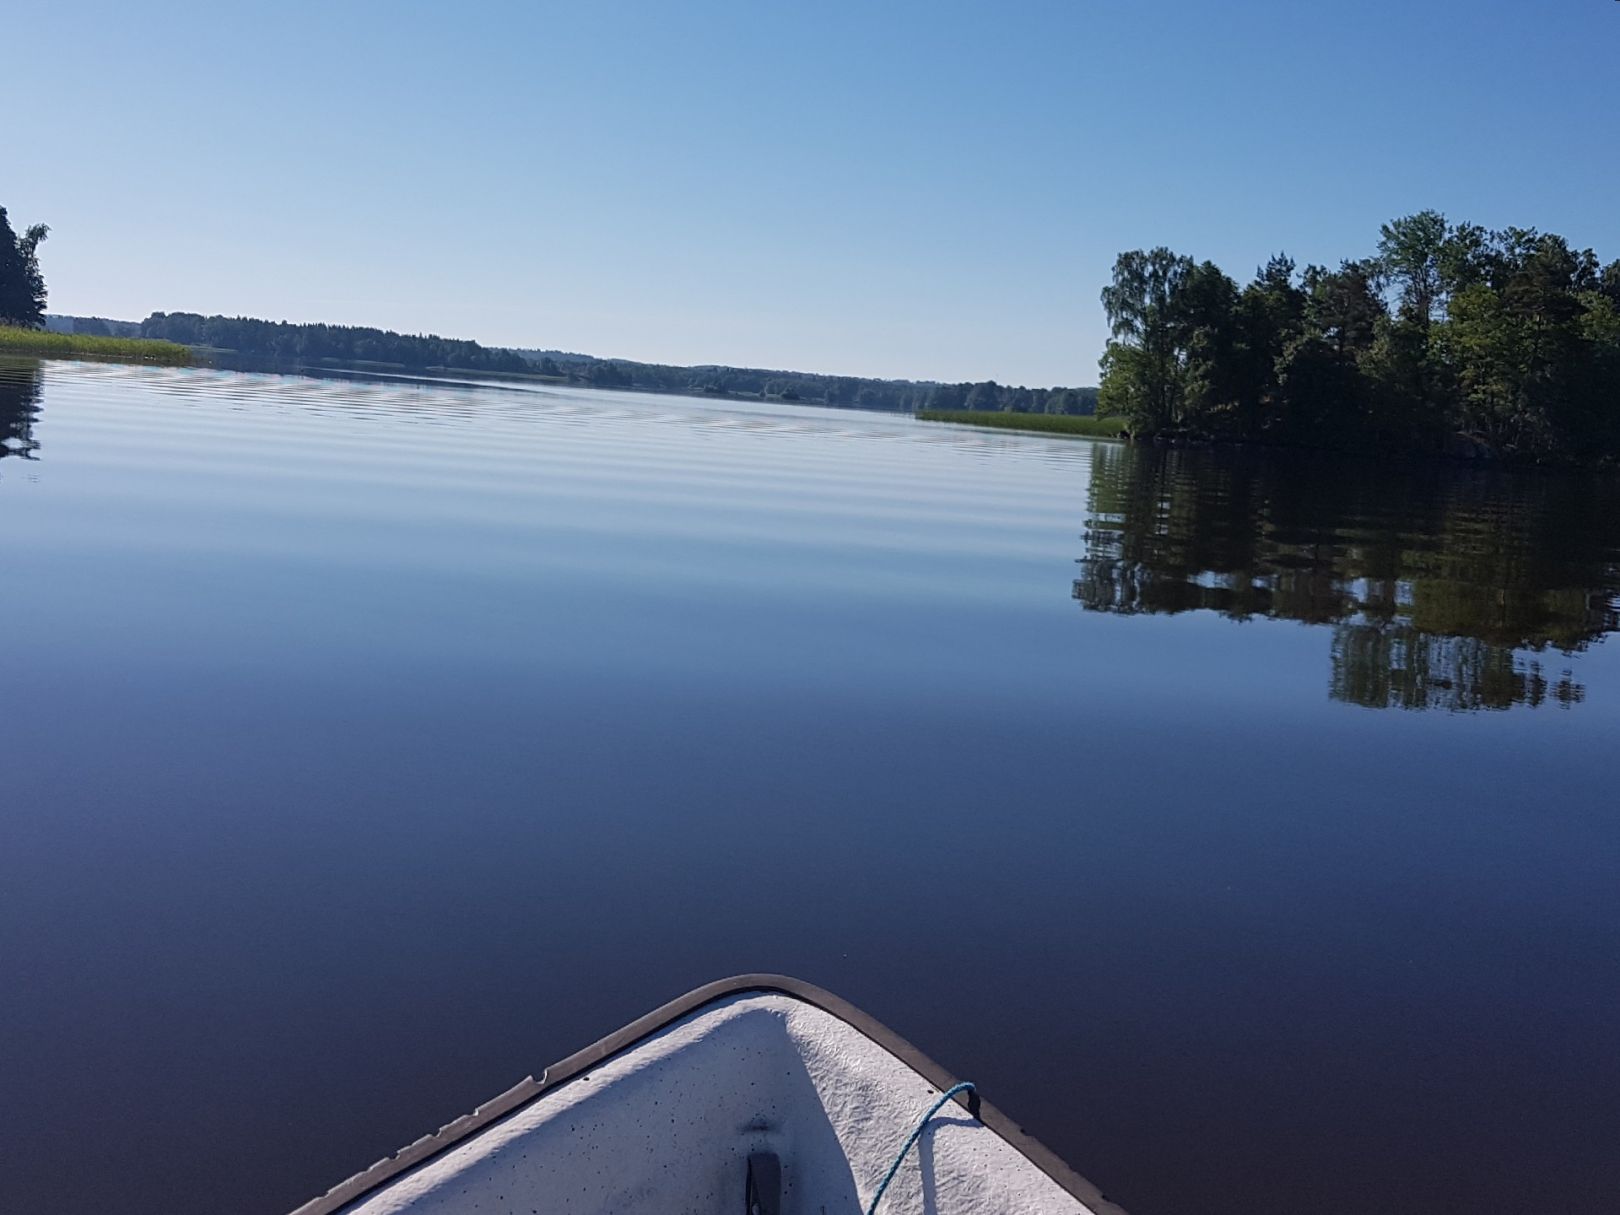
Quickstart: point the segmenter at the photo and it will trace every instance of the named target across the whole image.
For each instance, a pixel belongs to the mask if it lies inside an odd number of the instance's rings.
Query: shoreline
[[[966,425],[1025,433],[1117,441],[1124,441],[1125,419],[1116,417],[1099,417],[1087,414],[1051,414],[1010,411],[918,410],[914,415],[919,421]]]
[[[1620,464],[1609,458],[1594,462],[1533,458],[1490,448],[1484,441],[1459,432],[1451,450],[1415,450],[1395,448],[1347,447],[1223,437],[1201,433],[1167,432],[1144,436],[1131,435],[1122,416],[1020,414],[1015,412],[939,411],[923,410],[915,415],[919,420],[1010,431],[1016,433],[1085,438],[1167,450],[1188,451],[1218,451],[1250,455],[1277,454],[1356,460],[1394,461],[1416,467],[1443,467],[1520,472],[1567,473],[1607,476],[1620,475]]]

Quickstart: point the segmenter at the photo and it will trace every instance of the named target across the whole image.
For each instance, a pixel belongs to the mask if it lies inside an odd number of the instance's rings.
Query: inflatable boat
[[[336,1186],[293,1215],[674,1215],[693,1211],[726,1215],[977,1215],[1124,1215],[1092,1186],[957,1079],[857,1008],[814,986],[778,975],[747,975],[707,985],[665,1005]]]

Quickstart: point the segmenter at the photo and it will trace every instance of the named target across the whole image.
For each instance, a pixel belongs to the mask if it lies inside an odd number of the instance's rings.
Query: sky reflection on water
[[[1615,554],[1601,493],[1551,478],[1273,468],[795,407],[65,364],[0,368],[0,431],[34,458],[0,460],[7,664],[0,694],[13,768],[0,814],[5,1094],[0,1209],[278,1213],[668,997],[727,972],[786,970],[850,997],[981,1088],[1136,1215],[1279,1212],[1428,1212],[1473,1204],[1584,1212],[1611,1210],[1620,1109],[1612,1009],[1620,1005],[1620,827],[1613,812]],[[1362,704],[1508,712],[1365,712]]]

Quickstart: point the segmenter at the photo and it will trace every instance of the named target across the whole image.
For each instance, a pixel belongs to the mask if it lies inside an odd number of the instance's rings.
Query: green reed
[[[168,364],[183,364],[195,361],[193,354],[188,347],[167,341],[59,333],[42,330],[0,325],[0,354],[34,355],[48,357],[79,357],[125,359]]]

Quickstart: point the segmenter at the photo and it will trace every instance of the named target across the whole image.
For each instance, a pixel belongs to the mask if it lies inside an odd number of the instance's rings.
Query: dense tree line
[[[1427,211],[1383,225],[1376,255],[1331,269],[1311,264],[1300,273],[1287,256],[1272,257],[1242,289],[1219,268],[1160,248],[1121,254],[1101,298],[1113,334],[1102,360],[1101,411],[1124,415],[1137,435],[1172,434],[1345,448],[1495,454],[1539,460],[1593,461],[1620,458],[1620,260],[1602,266],[1592,250],[1576,250],[1562,237],[1519,228],[1490,231]]]
[[[37,249],[50,230],[43,224],[33,225],[20,234],[13,229],[5,208],[0,206],[0,323],[36,329],[43,324],[46,299],[46,286],[38,264]]]
[[[520,350],[538,373],[598,387],[623,388],[701,395],[730,395],[901,412],[924,410],[990,410],[1047,413],[1090,414],[1096,410],[1096,388],[1034,388],[1006,386],[990,381],[951,384],[908,380],[891,380],[712,365],[678,366],[605,359],[559,351]]]
[[[231,351],[241,355],[287,363],[327,362],[388,365],[414,369],[439,368],[504,373],[529,372],[529,363],[515,352],[483,346],[471,340],[446,339],[435,335],[408,335],[372,328],[336,325],[275,322],[243,317],[156,312],[141,323],[139,336]]]
[[[102,317],[71,316],[56,314],[46,314],[44,321],[45,328],[54,332],[87,336],[105,336],[127,338],[140,338],[140,322],[125,321]]]

